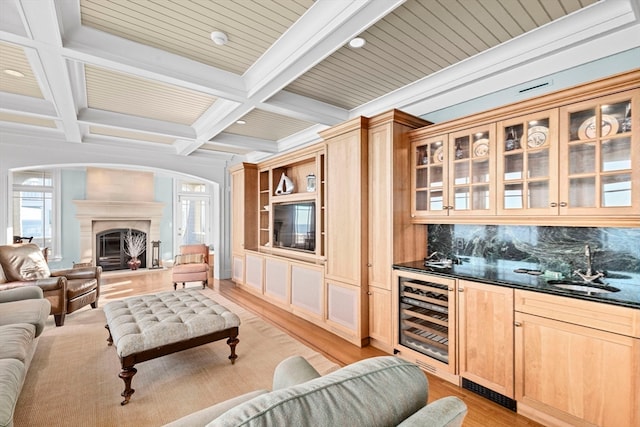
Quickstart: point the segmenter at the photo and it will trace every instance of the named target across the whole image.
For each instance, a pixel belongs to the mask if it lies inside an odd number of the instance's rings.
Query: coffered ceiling
[[[2,141],[16,133],[57,140],[61,143],[144,146],[147,150],[183,156],[198,154],[230,159],[240,156],[257,159],[318,140],[318,131],[358,115],[372,115],[395,107],[418,115],[459,102],[452,91],[468,88],[468,98],[503,89],[505,84],[519,84],[593,60],[640,46],[637,30],[640,11],[636,0],[118,0],[0,0],[0,129]],[[503,73],[545,60],[569,48],[578,53],[583,46],[584,55],[565,55],[550,68],[532,67],[509,81],[495,79]],[[216,45],[210,37],[211,31],[223,31],[229,39],[225,45]],[[347,44],[356,35],[365,39],[365,46],[356,50]],[[607,44],[608,50],[586,49],[595,39]]]

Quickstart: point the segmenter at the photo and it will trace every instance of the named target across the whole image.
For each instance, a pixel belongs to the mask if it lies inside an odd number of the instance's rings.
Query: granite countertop
[[[557,278],[543,275],[536,276],[525,273],[517,273],[513,270],[520,269],[538,270],[537,265],[513,261],[498,261],[490,263],[481,258],[468,257],[462,260],[462,264],[455,264],[450,268],[441,268],[425,267],[423,260],[397,264],[393,265],[394,269],[422,273],[426,273],[453,278],[466,279],[489,284],[526,290],[542,292],[556,295],[640,309],[640,275],[610,273],[611,277],[605,277],[604,282],[608,285],[621,290],[617,292],[590,294],[562,289],[548,284],[546,281]]]

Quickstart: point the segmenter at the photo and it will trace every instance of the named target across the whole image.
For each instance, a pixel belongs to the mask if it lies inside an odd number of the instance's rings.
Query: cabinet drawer
[[[516,290],[515,295],[515,311],[527,313],[610,332],[633,337],[640,338],[640,310],[636,309],[595,302],[528,291]]]

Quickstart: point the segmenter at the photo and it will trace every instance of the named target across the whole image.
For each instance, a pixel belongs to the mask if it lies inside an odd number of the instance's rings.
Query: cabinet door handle
[[[568,205],[568,203],[566,202],[560,202],[559,206],[562,207],[567,207]]]
[[[550,205],[550,207],[554,208],[558,206],[559,205],[555,202],[551,202]]]
[[[369,263],[368,262],[367,267],[372,267],[372,265],[373,264]]]
[[[367,295],[371,296],[373,294],[371,293],[373,292],[369,291],[368,290]]]
[[[458,292],[464,292],[464,288],[458,288]]]
[[[521,323],[520,322],[516,322],[515,321],[514,326],[519,327],[521,326]]]
[[[454,292],[454,288],[450,287],[449,286],[448,291],[452,292],[453,290]]]

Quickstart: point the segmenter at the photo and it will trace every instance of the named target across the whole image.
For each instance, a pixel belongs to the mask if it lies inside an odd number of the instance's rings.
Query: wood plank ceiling
[[[600,29],[583,29],[603,11],[626,17],[625,25],[639,22],[630,0],[389,0],[381,1],[351,0],[185,0],[180,2],[139,0],[68,0],[35,4],[29,0],[2,0],[0,26],[0,70],[18,70],[23,77],[0,73],[0,129],[53,127],[48,131],[62,133],[69,141],[107,144],[115,140],[163,149],[174,147],[176,156],[199,152],[228,159],[246,155],[258,158],[318,139],[317,132],[361,113],[372,114],[421,100],[411,88],[420,88],[428,98],[430,81],[458,73],[473,82],[496,73],[489,68],[502,64],[507,69],[584,42],[595,36],[614,33],[625,26],[614,23]],[[211,31],[224,31],[229,43],[219,47],[210,38]],[[365,38],[366,44],[358,50],[346,43],[356,35]],[[487,71],[471,61],[480,59],[487,65]],[[526,77],[546,75],[542,69]]]

